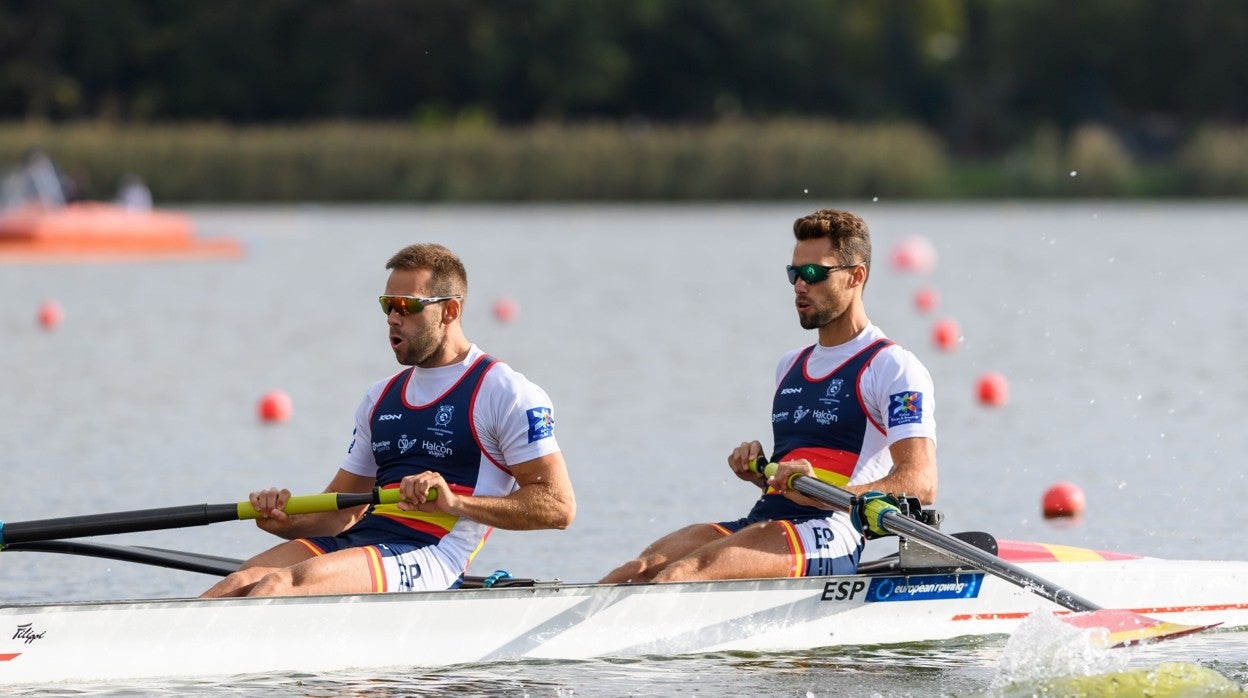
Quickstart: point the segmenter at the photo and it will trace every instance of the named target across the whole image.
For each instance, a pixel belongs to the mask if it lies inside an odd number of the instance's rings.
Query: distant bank
[[[141,175],[159,203],[295,202],[300,201],[375,202],[674,201],[833,199],[907,199],[1139,197],[1240,197],[1248,195],[1248,127],[1210,127],[1195,129],[1172,156],[1141,158],[1109,130],[1090,124],[1067,134],[1041,130],[1012,152],[975,160],[951,155],[937,136],[917,124],[898,122],[867,124],[811,120],[725,121],[703,125],[660,125],[643,122],[534,125],[516,129],[475,121],[438,125],[341,122],[309,125],[233,127],[219,124],[155,124],[141,125],[18,123],[0,124],[0,167],[17,161],[28,147],[41,146],[58,161],[85,198],[110,199],[126,174]]]

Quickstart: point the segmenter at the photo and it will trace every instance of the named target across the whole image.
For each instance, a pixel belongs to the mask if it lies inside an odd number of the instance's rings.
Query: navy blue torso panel
[[[880,339],[865,348],[822,378],[811,380],[805,374],[806,363],[814,349],[814,345],[802,350],[778,385],[773,401],[772,413],[774,453],[772,460],[776,462],[804,458],[811,462],[819,479],[840,486],[847,484],[857,465],[870,421],[859,394],[859,380],[865,368],[880,351],[893,344],[890,340]],[[750,519],[800,519],[826,516],[828,511],[799,505],[769,490],[751,510]]]

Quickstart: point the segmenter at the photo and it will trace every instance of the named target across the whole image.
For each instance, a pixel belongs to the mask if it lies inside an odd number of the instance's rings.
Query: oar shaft
[[[891,511],[884,514],[881,523],[888,532],[913,540],[965,564],[981,569],[1009,581],[1057,604],[1076,612],[1100,610],[1101,607],[1078,595],[1043,579],[1009,562],[898,512]],[[805,495],[825,502],[848,514],[853,505],[854,495],[842,489],[808,476],[797,476],[791,481],[790,486]],[[768,464],[764,469],[767,474],[774,474],[775,464]]]
[[[238,519],[238,504],[200,504],[93,515],[78,516],[22,522],[5,523],[2,530],[4,544],[125,533],[195,526]]]
[[[259,514],[248,500],[230,504],[199,504],[21,522],[0,523],[0,547],[9,544],[189,527],[221,522],[259,518]],[[333,511],[375,503],[394,503],[399,501],[399,491],[393,488],[369,493],[328,493],[292,496],[288,500],[283,510],[290,515]]]

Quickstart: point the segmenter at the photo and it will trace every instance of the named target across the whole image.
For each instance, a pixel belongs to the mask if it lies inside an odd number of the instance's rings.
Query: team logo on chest
[[[843,387],[844,380],[840,378],[836,378],[829,381],[824,398],[820,398],[820,402],[827,404],[840,403],[839,395]]]
[[[449,428],[453,418],[455,406],[448,404],[443,404],[438,407],[433,419],[434,425],[429,427],[427,430],[443,436],[450,436],[454,433],[453,429]]]

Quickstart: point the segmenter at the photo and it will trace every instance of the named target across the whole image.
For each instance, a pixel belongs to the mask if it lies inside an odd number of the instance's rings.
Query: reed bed
[[[392,202],[714,200],[882,198],[921,199],[1002,197],[1241,196],[1248,193],[1248,129],[1200,129],[1171,162],[1139,164],[1109,129],[1090,124],[1063,136],[1046,129],[1012,152],[994,161],[957,161],[930,131],[910,123],[855,124],[815,120],[731,121],[699,126],[656,125],[644,122],[569,124],[542,123],[522,128],[503,127],[479,120],[440,124],[360,123],[235,127],[219,124],[140,125],[16,123],[0,124],[0,162],[16,162],[27,148],[38,146],[49,152],[90,198],[110,198],[124,174],[138,174],[149,184],[158,202],[286,202],[301,201]]]

